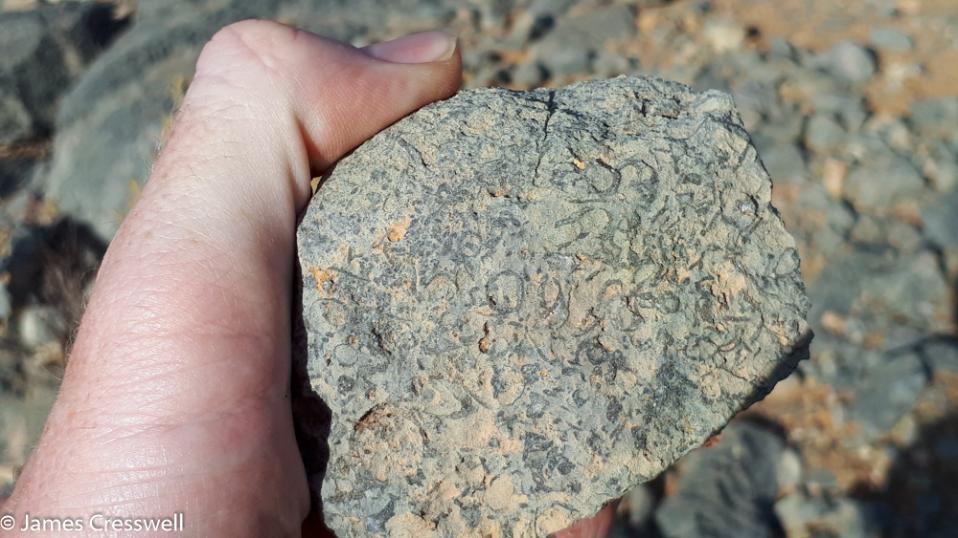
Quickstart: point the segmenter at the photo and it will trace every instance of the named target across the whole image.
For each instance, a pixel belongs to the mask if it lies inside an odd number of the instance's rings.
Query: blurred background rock
[[[695,450],[659,478],[627,494],[613,536],[901,536],[958,536],[958,3],[954,0],[405,0],[155,0],[74,1],[0,0],[0,437],[0,495],[8,493],[39,434],[56,389],[91,279],[107,244],[138,193],[185,89],[201,45],[221,25],[247,17],[272,18],[360,45],[420,30],[449,27],[462,37],[467,86],[504,86],[517,89],[560,85],[586,78],[642,73],[731,92],[775,182],[774,200],[801,249],[804,274],[815,306],[810,320],[816,331],[811,358],[765,400],[736,419],[716,446]]]

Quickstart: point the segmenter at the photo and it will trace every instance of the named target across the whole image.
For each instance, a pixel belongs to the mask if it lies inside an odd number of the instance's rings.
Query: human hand
[[[2,511],[15,514],[87,516],[96,512],[121,516],[154,516],[184,512],[187,535],[297,535],[310,507],[304,468],[295,442],[289,397],[291,294],[296,218],[310,199],[310,178],[376,132],[426,103],[452,95],[461,83],[461,61],[454,37],[436,31],[359,49],[266,21],[244,21],[221,30],[205,47],[197,63],[196,74],[147,185],[107,251],[76,339],[60,392],[41,440]],[[598,525],[608,525],[609,512]]]

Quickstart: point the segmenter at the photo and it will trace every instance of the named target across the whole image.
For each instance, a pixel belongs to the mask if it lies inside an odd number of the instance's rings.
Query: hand
[[[75,342],[58,399],[48,419],[45,431],[3,511],[15,514],[86,516],[95,513],[137,516],[183,513],[188,535],[298,535],[310,507],[304,470],[294,437],[289,395],[291,294],[296,218],[309,201],[311,178],[377,131],[429,102],[452,95],[461,83],[461,61],[454,37],[435,31],[359,49],[270,22],[245,20],[219,31],[202,51],[193,80],[170,135],[139,200],[108,249]]]

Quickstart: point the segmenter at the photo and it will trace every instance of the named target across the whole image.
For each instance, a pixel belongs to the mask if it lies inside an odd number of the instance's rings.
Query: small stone
[[[62,334],[64,324],[61,316],[54,308],[41,306],[28,306],[21,311],[17,319],[18,333],[22,344],[29,348],[35,348],[49,343],[58,341],[58,334]]]
[[[778,495],[783,495],[794,491],[799,487],[803,473],[801,457],[794,449],[787,449],[782,452],[778,466],[776,475],[776,479],[779,490]]]
[[[826,158],[823,164],[822,177],[822,181],[826,191],[833,199],[841,199],[843,192],[843,185],[845,177],[847,173],[847,164],[836,159]]]
[[[536,62],[525,62],[516,67],[512,72],[512,83],[516,86],[521,88],[530,89],[535,88],[543,82],[548,79],[548,72],[542,65]]]
[[[797,493],[779,500],[775,506],[775,511],[781,522],[786,536],[792,537],[827,536],[839,536],[849,538],[866,538],[876,535],[879,530],[877,523],[879,519],[876,507],[860,501],[841,498],[836,499],[810,496],[803,493]]]
[[[887,433],[905,414],[911,411],[927,381],[922,363],[919,357],[913,353],[887,357],[864,373],[858,380],[854,388],[853,401],[848,408],[848,418],[862,428],[860,432],[864,440],[872,441]]]
[[[945,144],[941,143],[935,146],[931,154],[924,164],[923,169],[924,174],[929,180],[934,188],[941,193],[947,193],[955,189],[958,184],[958,152],[950,150]]]
[[[706,41],[716,52],[721,53],[732,51],[742,48],[745,40],[745,31],[740,25],[728,20],[710,19],[705,23],[703,31],[704,37]]]
[[[798,58],[794,47],[787,40],[780,38],[774,38],[770,45],[768,54],[770,59],[779,60],[787,60],[793,62]]]
[[[727,94],[711,91],[698,94],[679,84],[652,78],[620,78],[524,93],[490,89],[469,91],[427,107],[396,123],[341,160],[316,193],[298,229],[308,373],[311,387],[332,412],[331,424],[313,435],[328,435],[329,461],[324,473],[311,476],[313,490],[320,490],[327,524],[340,535],[396,535],[421,523],[440,536],[464,535],[484,521],[495,522],[506,535],[545,535],[598,510],[707,439],[745,405],[766,392],[802,358],[809,337],[796,247],[770,204],[770,182]],[[397,222],[409,222],[401,241],[389,241],[388,233]],[[334,277],[329,289],[317,289],[316,269]],[[298,417],[301,424],[315,423],[317,417]]]
[[[897,29],[885,27],[873,27],[870,32],[870,43],[877,48],[893,52],[903,52],[912,49],[912,41],[910,37]]]
[[[849,41],[842,41],[821,55],[816,58],[816,65],[826,71],[831,75],[852,83],[858,83],[865,82],[873,76],[876,70],[876,65],[873,53],[860,45]]]
[[[954,126],[958,119],[958,99],[951,98],[922,99],[913,103],[911,107],[911,114],[909,120],[916,130],[925,137],[932,138],[944,138],[955,134]]]
[[[640,485],[627,493],[622,500],[629,524],[632,528],[640,528],[647,524],[652,516],[656,505],[656,501],[655,494],[648,485]]]
[[[925,184],[921,176],[912,164],[904,158],[892,153],[885,153],[872,157],[853,168],[845,182],[845,195],[859,211],[874,209],[888,208],[897,202],[912,199],[924,190]]]
[[[810,119],[806,126],[804,139],[807,147],[817,152],[824,153],[835,153],[841,150],[842,145],[846,137],[845,131],[834,118],[828,115],[821,114],[817,114]]]
[[[766,145],[756,141],[760,145],[764,164],[774,181],[786,183],[801,182],[805,180],[807,176],[805,161],[800,148],[792,144],[784,145]]]

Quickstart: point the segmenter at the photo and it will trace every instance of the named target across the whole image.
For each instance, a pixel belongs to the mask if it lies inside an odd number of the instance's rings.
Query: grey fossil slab
[[[713,91],[697,93],[680,84],[654,78],[620,78],[521,93],[497,89],[471,90],[423,109],[380,133],[341,161],[322,183],[298,230],[298,245],[303,277],[303,317],[311,388],[331,410],[328,461],[320,488],[326,522],[342,536],[534,536],[556,531],[652,477],[724,426],[735,413],[764,395],[806,355],[810,334],[805,318],[808,307],[795,244],[770,202],[771,183],[728,95]]]

